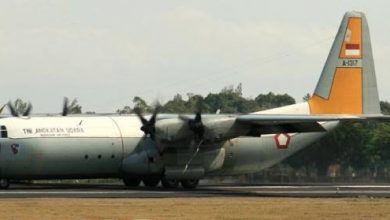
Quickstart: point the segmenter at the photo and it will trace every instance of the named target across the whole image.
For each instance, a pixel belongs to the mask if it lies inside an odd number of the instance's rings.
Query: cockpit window
[[[6,127],[7,126],[0,126],[0,137],[3,138],[7,138],[8,137],[8,133]]]

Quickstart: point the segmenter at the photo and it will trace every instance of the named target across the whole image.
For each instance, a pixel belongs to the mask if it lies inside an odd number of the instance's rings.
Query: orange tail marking
[[[312,114],[362,114],[363,110],[363,106],[362,103],[363,99],[362,90],[362,68],[337,68],[334,78],[330,95],[329,99],[325,99],[314,94],[309,101],[310,110]]]

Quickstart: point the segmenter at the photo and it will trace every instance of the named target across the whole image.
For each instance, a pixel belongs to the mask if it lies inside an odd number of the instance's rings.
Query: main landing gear
[[[132,177],[123,177],[123,181],[126,187],[136,187],[140,185],[141,180],[140,178]]]
[[[175,179],[166,179],[164,176],[161,181],[162,182],[162,186],[165,188],[170,189],[174,189],[178,187],[179,185],[179,181]]]
[[[175,189],[179,187],[179,182],[183,188],[186,189],[194,189],[198,186],[199,182],[199,179],[187,179],[183,180],[173,179],[168,179],[164,177],[154,176],[147,176],[142,178],[134,177],[124,177],[123,180],[124,184],[128,187],[138,187],[140,184],[142,179],[142,181],[144,186],[150,188],[157,187],[160,181],[163,187],[163,188],[170,189]]]
[[[159,177],[161,176],[147,176],[149,177],[145,177],[142,179],[142,183],[143,181],[144,186],[149,187],[157,187],[157,186],[159,183],[161,178]]]
[[[181,186],[182,184],[183,188],[188,189],[195,189],[197,186],[199,182],[199,180],[197,179],[189,179],[185,180],[182,180],[181,182]]]

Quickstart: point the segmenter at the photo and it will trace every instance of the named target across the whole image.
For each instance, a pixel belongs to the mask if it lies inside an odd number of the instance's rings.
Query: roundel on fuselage
[[[279,149],[287,149],[291,139],[291,136],[289,134],[285,133],[279,133],[274,136],[275,144],[276,142],[276,147]]]

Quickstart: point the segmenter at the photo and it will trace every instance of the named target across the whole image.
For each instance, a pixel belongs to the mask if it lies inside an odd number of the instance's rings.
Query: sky
[[[61,112],[63,97],[77,98],[84,111],[107,113],[131,104],[133,96],[140,96],[151,102],[157,101],[166,102],[179,92],[185,97],[187,93],[206,95],[210,92],[219,92],[224,86],[243,84],[243,96],[253,98],[262,93],[288,93],[300,102],[305,94],[313,92],[343,15],[347,10],[365,11],[370,28],[380,99],[390,101],[390,66],[386,66],[390,52],[390,23],[389,2],[384,0],[329,0],[325,1],[299,0],[290,1],[232,0],[167,0],[163,1],[149,0],[33,0],[0,0],[0,104],[20,98],[33,104],[35,113],[54,113]]]

